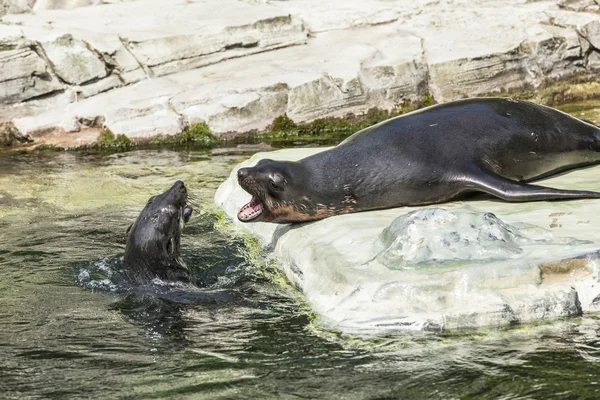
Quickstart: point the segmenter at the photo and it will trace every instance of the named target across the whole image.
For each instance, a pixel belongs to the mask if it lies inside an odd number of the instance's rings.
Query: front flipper
[[[600,198],[600,192],[573,190],[567,190],[557,189],[515,181],[505,178],[494,173],[479,169],[470,176],[466,177],[468,189],[487,193],[509,202],[522,202],[552,200],[585,199],[583,198]]]

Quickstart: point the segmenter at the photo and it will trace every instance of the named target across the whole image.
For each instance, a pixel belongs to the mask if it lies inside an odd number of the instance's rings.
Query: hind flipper
[[[480,170],[468,178],[469,183],[468,188],[471,190],[487,193],[509,202],[522,202],[552,200],[585,199],[586,198],[600,198],[600,192],[573,190],[565,190],[552,188],[515,181],[502,177],[492,172]]]

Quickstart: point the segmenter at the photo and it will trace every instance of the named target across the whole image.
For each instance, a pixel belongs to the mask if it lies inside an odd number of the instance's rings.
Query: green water
[[[321,330],[314,324],[300,294],[288,285],[251,242],[225,220],[212,204],[213,193],[234,165],[251,154],[221,148],[213,153],[144,150],[112,155],[89,155],[78,153],[0,154],[0,393],[2,398],[136,398],[379,399],[582,398],[600,398],[600,322],[594,316],[539,326],[518,326],[513,329],[434,335],[399,335],[392,337],[353,338]],[[182,237],[182,256],[196,273],[198,288],[192,295],[164,297],[148,293],[114,291],[109,284],[95,286],[80,278],[88,272],[97,283],[116,255],[124,251],[125,232],[150,196],[166,190],[177,179],[183,179],[200,204]]]

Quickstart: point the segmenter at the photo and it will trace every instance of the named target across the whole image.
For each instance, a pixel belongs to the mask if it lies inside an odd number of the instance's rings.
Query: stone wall
[[[70,0],[4,0],[0,5],[0,115],[0,123],[12,123],[20,133],[42,142],[55,135],[81,138],[84,132],[94,142],[90,129],[108,128],[115,133],[142,140],[158,135],[175,135],[191,124],[206,122],[214,133],[221,135],[264,129],[276,117],[284,113],[297,121],[362,112],[372,107],[389,109],[407,102],[419,102],[430,95],[437,103],[472,96],[528,91],[581,75],[595,74],[600,68],[600,16],[596,1],[572,0],[537,1],[513,0],[350,0],[331,2],[316,0],[134,0],[130,1]]]

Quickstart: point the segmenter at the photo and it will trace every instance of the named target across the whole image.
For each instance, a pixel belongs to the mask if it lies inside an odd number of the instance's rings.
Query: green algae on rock
[[[309,122],[296,123],[285,114],[276,117],[268,129],[255,135],[258,140],[273,144],[300,141],[304,142],[330,144],[343,139],[354,133],[391,118],[434,104],[431,94],[427,93],[424,99],[420,103],[406,102],[390,110],[375,108],[371,108],[364,113],[358,115],[351,113],[346,114],[344,118],[334,117],[319,118]]]
[[[0,123],[0,148],[5,147],[10,147],[19,144],[31,142],[31,140],[23,136],[16,128],[12,123],[8,122],[9,123]]]
[[[131,140],[124,135],[115,135],[109,130],[105,128],[100,135],[98,141],[98,147],[102,150],[114,151],[119,152],[131,150],[132,144]]]
[[[190,147],[202,149],[208,149],[216,146],[220,141],[211,132],[208,126],[204,121],[187,127],[179,134],[172,136],[161,136],[155,139],[150,142],[151,147],[184,147],[188,148]]]

